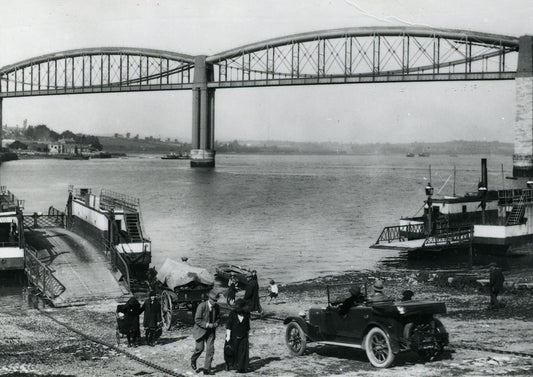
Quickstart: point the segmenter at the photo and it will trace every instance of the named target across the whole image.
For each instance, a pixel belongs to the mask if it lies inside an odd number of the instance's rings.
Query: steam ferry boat
[[[22,213],[24,201],[18,199],[4,186],[0,186],[0,271],[6,271],[11,270],[16,271],[20,271],[24,270],[24,242],[23,219]]]
[[[402,218],[399,225],[385,227],[376,242],[370,248],[376,248],[403,250],[412,253],[423,253],[429,251],[439,251],[466,248],[472,248],[477,254],[490,253],[507,253],[512,248],[533,242],[533,181],[526,181],[526,188],[517,188],[497,190],[488,190],[486,159],[482,159],[482,178],[478,186],[478,191],[467,193],[463,196],[446,196],[439,198],[433,196],[433,188],[429,182],[425,189],[426,197],[423,216]]]
[[[67,206],[67,217],[68,225],[72,230],[90,240],[94,244],[105,249],[106,253],[111,253],[112,262],[116,264],[123,274],[128,272],[134,280],[145,280],[151,260],[151,242],[145,235],[142,224],[139,199],[126,195],[103,189],[98,194],[94,194],[90,188],[83,188],[75,189],[70,185]],[[127,266],[127,271],[124,270],[124,262]]]

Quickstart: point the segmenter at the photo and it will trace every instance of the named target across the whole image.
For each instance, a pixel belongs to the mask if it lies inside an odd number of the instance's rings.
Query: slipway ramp
[[[47,266],[47,271],[51,271],[56,285],[57,281],[64,287],[57,296],[50,299],[55,306],[82,305],[92,301],[107,299],[119,299],[129,294],[128,289],[115,278],[105,254],[85,239],[74,233],[60,227],[35,228],[26,233],[26,241],[41,264]],[[27,267],[27,275],[31,282],[43,291],[46,285],[50,286],[50,279],[44,281],[42,272],[30,272]]]

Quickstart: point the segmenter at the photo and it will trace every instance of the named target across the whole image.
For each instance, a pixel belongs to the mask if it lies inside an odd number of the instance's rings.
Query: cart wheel
[[[117,345],[121,345],[120,344],[121,335],[120,332],[118,328],[116,328],[116,335]]]
[[[161,314],[164,328],[167,330],[170,330],[172,325],[172,300],[168,292],[164,291],[163,290],[161,297]]]

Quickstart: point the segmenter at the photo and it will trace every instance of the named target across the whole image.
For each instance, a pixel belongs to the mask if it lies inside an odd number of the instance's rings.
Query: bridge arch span
[[[189,55],[160,50],[123,47],[101,47],[77,49],[48,54],[24,60],[1,68],[0,73],[0,97],[13,97],[47,95],[93,93],[108,92],[170,90],[190,89],[193,75],[194,57]]]

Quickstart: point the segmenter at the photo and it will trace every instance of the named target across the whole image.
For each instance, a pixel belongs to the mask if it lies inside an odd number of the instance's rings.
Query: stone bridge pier
[[[215,167],[215,147],[214,130],[215,108],[215,89],[207,87],[208,82],[213,81],[213,65],[206,63],[206,56],[196,56],[192,91],[193,97],[192,112],[192,130],[191,167]]]
[[[526,35],[519,38],[519,49],[517,71],[515,80],[516,88],[516,116],[514,126],[514,143],[513,166],[513,176],[518,177],[533,177],[533,36]]]

